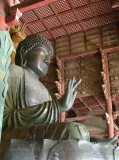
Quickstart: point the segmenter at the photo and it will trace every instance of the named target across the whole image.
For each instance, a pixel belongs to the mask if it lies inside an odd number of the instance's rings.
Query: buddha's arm
[[[16,127],[21,125],[22,126],[31,126],[43,124],[50,123],[54,123],[59,122],[59,113],[63,111],[63,110],[59,109],[61,108],[57,100],[53,100],[51,101],[45,102],[42,104],[37,105],[28,107],[21,109],[12,109],[12,112],[11,109],[6,107],[4,113],[4,122],[5,128],[8,127],[6,128]]]
[[[16,77],[14,82],[12,77],[12,80],[10,84],[9,91],[7,94],[6,103],[4,111],[3,127],[8,128],[20,126],[31,126],[44,124],[49,123],[54,123],[59,121],[59,113],[65,111],[69,110],[72,106],[75,98],[76,97],[76,93],[75,89],[80,82],[81,81],[76,81],[75,78],[71,79],[68,84],[65,94],[58,100],[54,100],[45,102],[41,104],[33,106],[28,106],[26,103],[25,97],[24,94],[24,81],[18,78],[19,82],[16,83],[16,79]],[[17,86],[18,86],[17,84],[20,84],[18,88]]]

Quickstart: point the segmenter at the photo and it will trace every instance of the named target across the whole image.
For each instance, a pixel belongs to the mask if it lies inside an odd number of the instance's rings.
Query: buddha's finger
[[[75,77],[72,77],[69,81],[68,85],[71,89],[73,87],[75,82],[76,82]]]
[[[74,88],[75,88],[81,83],[82,79],[80,79],[74,84]]]
[[[73,87],[76,82],[76,81],[75,77],[72,78],[71,87]]]
[[[77,93],[77,91],[74,91],[73,94],[73,102],[75,100]]]
[[[72,79],[69,79],[67,86],[69,89],[70,85],[71,87]]]

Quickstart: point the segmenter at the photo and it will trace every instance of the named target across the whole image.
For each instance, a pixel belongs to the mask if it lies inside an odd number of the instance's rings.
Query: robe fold
[[[10,67],[10,75],[8,79],[8,82],[9,86],[5,102],[4,112],[3,123],[3,133],[2,140],[5,141],[11,139],[31,140],[35,139],[50,139],[54,140],[71,139],[84,139],[89,140],[89,135],[84,125],[78,123],[72,122],[73,123],[69,122],[58,123],[59,121],[59,114],[63,111],[57,100],[52,100],[50,95],[48,91],[42,83],[38,80],[30,73],[26,70],[18,66],[12,64]]]

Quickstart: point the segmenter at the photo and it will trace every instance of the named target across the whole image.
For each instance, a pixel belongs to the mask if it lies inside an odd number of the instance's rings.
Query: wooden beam
[[[94,49],[96,50],[89,51],[85,51],[80,54],[78,54],[80,53],[66,56],[60,58],[60,60],[65,62],[68,61],[78,59],[80,57],[84,57],[88,55],[93,55],[97,53],[98,51],[99,53],[99,49]],[[102,50],[108,52],[108,54],[111,52],[113,54],[115,50],[118,51],[119,51],[119,47],[118,45],[111,47],[108,47]]]
[[[81,97],[79,97],[79,99],[84,105],[84,107],[85,105],[87,109],[92,112],[92,109],[88,106],[86,102],[85,103]]]
[[[79,115],[79,110],[77,108],[73,107],[71,108],[72,110],[72,112],[73,110],[77,118]]]
[[[90,115],[90,113],[95,115],[96,114],[100,114],[98,113],[102,114],[100,113],[105,114],[105,111],[102,109],[98,110],[96,110],[91,112],[89,111],[85,112],[86,115]]]
[[[70,60],[74,60],[80,57],[84,57],[91,54],[93,55],[98,52],[100,51],[97,49],[92,51],[88,51],[82,52],[80,55],[79,53],[75,54],[68,56],[70,55],[62,57],[61,56],[60,60],[65,62]]]
[[[116,8],[119,7],[119,2],[115,2],[117,3],[113,4],[112,8]]]
[[[98,105],[90,105],[91,110],[93,107],[98,107],[102,108],[100,104],[96,104]],[[74,108],[79,109],[88,108],[86,106],[84,107],[85,106],[81,107],[76,107]],[[102,107],[104,108],[104,106]],[[103,110],[104,110],[105,109],[103,109]]]
[[[105,107],[103,105],[95,95],[93,95],[95,99],[99,104],[101,107],[101,108],[105,110]]]
[[[14,10],[14,8],[18,8],[20,12],[24,13],[25,12],[31,10],[35,8],[39,8],[38,7],[46,5],[50,3],[56,2],[58,0],[28,0],[30,1],[26,1],[12,7],[11,8],[10,10]]]
[[[102,135],[106,135],[108,133],[105,131],[98,131],[96,132],[89,132],[89,133],[91,137],[96,136]]]
[[[67,117],[65,121],[69,122],[73,121],[77,121],[82,120],[90,119],[98,117],[104,117],[105,115],[105,113],[98,113],[100,114],[95,114],[83,116],[79,117],[68,118]]]

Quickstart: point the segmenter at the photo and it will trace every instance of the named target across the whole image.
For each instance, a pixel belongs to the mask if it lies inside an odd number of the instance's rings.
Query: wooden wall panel
[[[82,54],[87,51],[87,52],[90,51],[96,50],[99,51],[101,47],[103,49],[108,47],[115,46],[119,44],[119,36],[118,29],[116,25],[117,24],[110,24],[110,25],[99,28],[89,30],[81,32],[68,36],[63,37],[56,39],[56,47],[55,52],[57,57],[63,57],[78,54]]]
[[[102,86],[101,88],[102,82],[101,73],[102,67],[101,58],[99,54],[97,54],[93,56],[88,56],[84,58],[81,58],[81,57],[75,60],[70,61],[66,62],[65,61],[64,68],[64,76],[65,86],[70,78],[75,77],[77,79],[81,78],[83,80],[77,89],[78,93],[77,97],[81,97],[85,95],[85,96],[88,95],[97,94],[101,92],[102,92]]]

